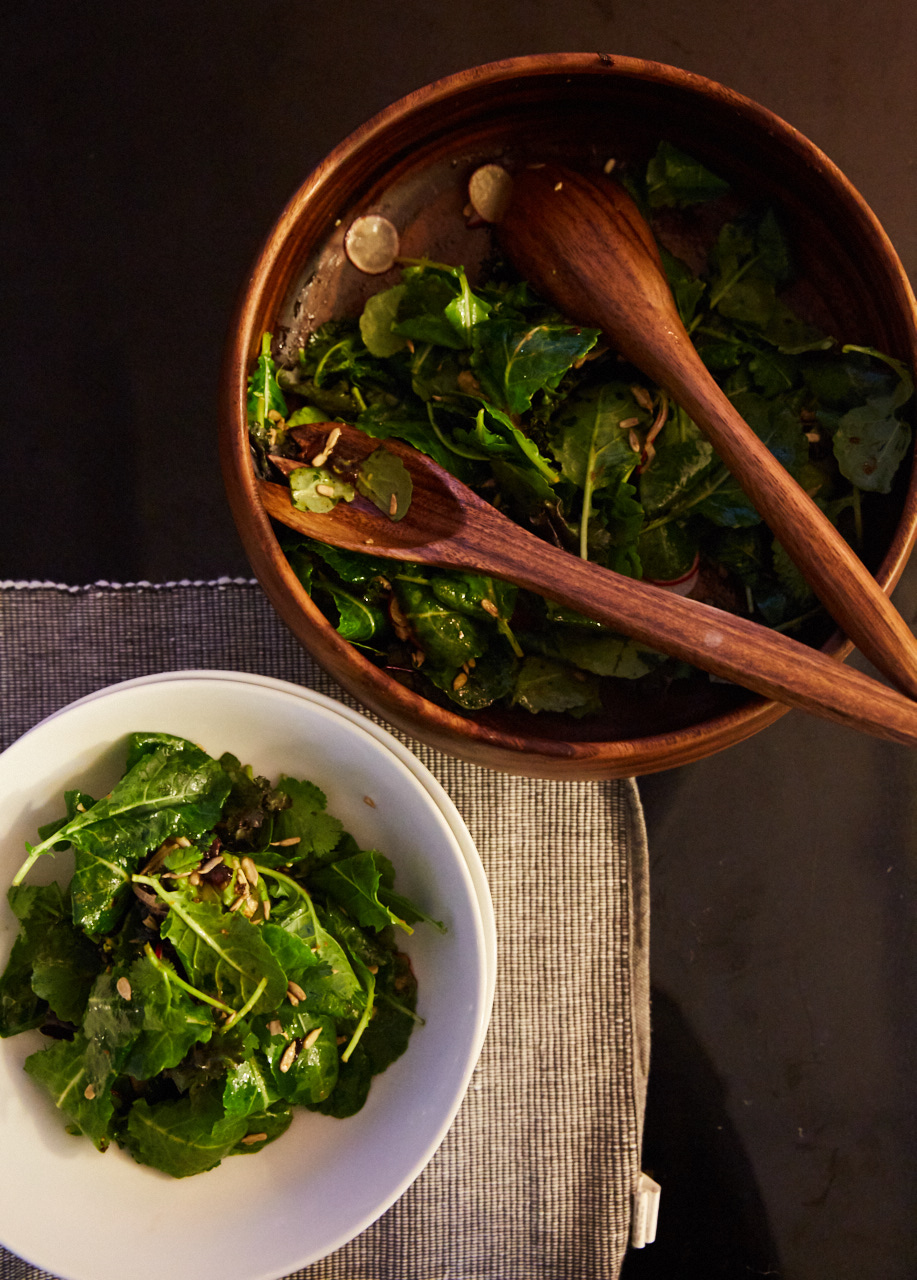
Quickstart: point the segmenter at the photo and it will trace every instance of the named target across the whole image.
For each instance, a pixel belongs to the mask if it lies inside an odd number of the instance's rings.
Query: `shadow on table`
[[[621,1274],[622,1280],[690,1280],[694,1277],[741,1279],[760,1276],[779,1277],[782,1272],[751,1165],[727,1116],[722,1086],[713,1068],[674,1002],[659,990],[652,991],[652,1059],[644,1130],[643,1167],[662,1187],[656,1243],[628,1253]]]

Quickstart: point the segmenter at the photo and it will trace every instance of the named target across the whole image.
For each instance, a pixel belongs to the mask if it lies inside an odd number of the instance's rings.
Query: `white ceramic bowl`
[[[426,1021],[414,1031],[407,1053],[374,1081],[365,1109],[345,1121],[302,1112],[284,1137],[254,1156],[229,1158],[211,1172],[178,1181],[150,1170],[114,1147],[101,1156],[87,1139],[67,1135],[61,1117],[21,1070],[26,1055],[45,1041],[36,1031],[0,1042],[0,1142],[4,1151],[0,1184],[0,1240],[8,1249],[67,1280],[156,1280],[164,1276],[195,1276],[197,1280],[274,1280],[324,1257],[360,1233],[402,1194],[435,1153],[457,1111],[483,1043],[493,997],[495,936],[492,906],[480,860],[461,818],[437,781],[396,739],[361,716],[322,695],[274,680],[227,673],[197,672],[165,675],[112,687],[72,705],[39,724],[0,755],[0,811],[3,815],[0,882],[8,885],[39,825],[59,815],[63,790],[77,785],[99,795],[120,775],[125,734],[135,730],[167,731],[190,738],[215,755],[229,750],[270,778],[283,772],[315,781],[328,794],[328,806],[363,845],[383,849],[395,864],[398,888],[449,927],[446,935],[419,925],[406,945],[419,981],[418,1011]],[[17,926],[4,900],[0,931],[0,962],[5,963]],[[29,880],[53,876],[53,860],[44,858]]]

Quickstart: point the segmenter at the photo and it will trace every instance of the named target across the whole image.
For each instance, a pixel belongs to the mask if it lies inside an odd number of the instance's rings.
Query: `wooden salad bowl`
[[[585,53],[536,55],[494,63],[445,78],[391,105],[340,144],[310,175],[282,213],[252,269],[231,327],[221,382],[220,454],[231,508],[252,568],[278,615],[327,672],[365,706],[398,728],[441,751],[494,768],[527,776],[590,779],[640,775],[687,764],[742,741],[777,720],[787,708],[728,684],[688,677],[653,695],[622,680],[600,714],[584,717],[519,710],[489,710],[467,715],[435,704],[387,674],[337,633],[310,598],[281,551],[276,529],[262,507],[247,436],[247,379],[265,331],[282,336],[284,349],[295,352],[314,327],[333,317],[358,315],[369,295],[397,281],[398,271],[369,277],[350,265],[343,238],[356,216],[378,212],[399,227],[401,255],[467,265],[471,271],[491,252],[490,235],[464,218],[469,175],[487,161],[537,162],[559,158],[593,167],[607,157],[645,159],[664,138],[728,179],[737,193],[779,207],[797,258],[796,306],[827,332],[917,365],[917,305],[897,255],[872,211],[835,165],[795,129],[752,101],[704,78],[667,66],[624,57]],[[886,594],[897,584],[917,535],[917,491],[912,460],[907,459],[889,496],[874,506],[864,560]],[[839,661],[852,649],[844,634],[825,630],[809,639]]]

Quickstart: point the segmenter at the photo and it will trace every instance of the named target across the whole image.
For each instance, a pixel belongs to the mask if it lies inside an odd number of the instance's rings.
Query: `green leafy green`
[[[357,486],[361,494],[368,498],[394,521],[399,521],[407,514],[412,495],[412,480],[402,461],[386,449],[380,448],[371,453],[363,462],[358,475]]]
[[[475,329],[476,350],[472,362],[473,369],[492,405],[507,414],[520,414],[531,408],[536,393],[545,389],[556,389],[566,373],[593,348],[598,338],[598,331],[572,325],[559,319],[532,325],[510,316],[483,320]]]
[[[248,399],[247,404],[249,424],[253,431],[263,438],[270,432],[270,415],[274,413],[281,417],[286,417],[287,405],[276,376],[277,366],[271,354],[271,336],[265,333],[262,340],[261,348],[253,371],[248,380]]]
[[[353,486],[335,476],[328,469],[311,466],[298,468],[290,474],[289,481],[293,504],[297,509],[324,514],[331,510],[342,500],[348,502],[352,501],[355,495]]]
[[[227,752],[217,761],[183,740],[163,733],[135,733],[127,741],[125,773],[106,798],[96,803],[79,791],[66,794],[66,818],[47,825],[31,853],[38,856],[69,844],[117,873],[128,903],[116,912],[108,910],[105,932],[84,933],[84,907],[69,886],[14,884],[8,898],[21,926],[0,981],[0,1035],[42,1027],[54,1040],[26,1059],[25,1069],[64,1115],[70,1131],[87,1135],[101,1152],[115,1142],[139,1161],[179,1178],[205,1172],[230,1155],[254,1153],[286,1132],[295,1105],[348,1117],[363,1103],[372,1078],[404,1051],[414,1024],[415,982],[407,959],[394,949],[392,924],[407,932],[430,916],[395,890],[393,864],[377,850],[362,850],[327,808],[325,795],[312,782],[282,776],[276,786]]]
[[[91,935],[111,929],[126,905],[130,876],[147,853],[174,836],[196,837],[216,823],[230,783],[219,764],[191,743],[175,740],[141,755],[110,793],[83,812],[78,812],[53,835],[28,849],[29,856],[13,880],[18,886],[37,857],[53,852],[54,844],[66,838],[75,848],[75,871],[71,887],[74,921]]]
[[[647,166],[646,180],[648,201],[652,208],[671,206],[681,207],[702,203],[716,198],[729,190],[729,184],[697,161],[670,143],[663,141]]]
[[[72,1040],[59,1040],[26,1058],[24,1068],[28,1075],[47,1092],[55,1106],[62,1111],[77,1131],[89,1137],[100,1151],[105,1151],[112,1141],[111,1128],[114,1115],[114,1102],[108,1090],[97,1095],[91,1080],[86,1058],[88,1044],[84,1036],[77,1033]]]
[[[425,453],[479,495],[545,541],[617,573],[665,584],[688,577],[690,594],[764,623],[814,638],[825,618],[751,502],[688,414],[590,330],[561,315],[494,253],[475,271],[422,258],[406,263],[399,282],[369,298],[359,319],[336,318],[310,334],[292,369],[276,371],[278,383],[304,413],[338,414],[376,439],[399,439]],[[661,261],[682,319],[703,362],[750,427],[860,551],[879,520],[881,496],[890,492],[912,445],[913,385],[911,372],[896,358],[866,346],[847,346],[801,310],[794,251],[782,210],[751,203],[702,162],[663,139],[642,171],[631,161],[621,162],[622,179],[657,234]],[[690,669],[607,634],[603,641],[568,635],[552,609],[528,592],[483,585],[476,576],[342,553],[285,533],[284,546],[292,567],[332,626],[408,689],[464,715],[494,707],[579,716],[601,714],[610,680],[643,681],[655,696]],[[291,439],[279,444],[284,470],[310,460]],[[374,484],[378,506],[391,507],[394,484]]]
[[[212,1085],[172,1101],[150,1103],[140,1097],[131,1108],[128,1120],[120,1135],[123,1144],[138,1163],[150,1165],[176,1178],[189,1176],[207,1171],[217,1166],[246,1134],[250,1125],[247,1116],[227,1116],[222,1105],[222,1097]]]

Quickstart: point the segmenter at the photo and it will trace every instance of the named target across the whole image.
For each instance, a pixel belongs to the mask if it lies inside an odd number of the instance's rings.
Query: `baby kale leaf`
[[[28,1075],[47,1092],[55,1106],[65,1114],[77,1131],[89,1137],[101,1152],[110,1145],[114,1103],[108,1088],[97,1092],[91,1078],[86,1056],[88,1043],[84,1035],[78,1032],[71,1041],[59,1040],[25,1059],[24,1068]]]
[[[131,1107],[128,1122],[118,1136],[138,1163],[150,1165],[176,1178],[193,1175],[216,1167],[233,1149],[249,1130],[248,1118],[243,1115],[227,1115],[222,1102],[222,1091],[215,1083],[173,1101],[150,1104],[141,1097]]]
[[[277,1007],[286,995],[287,977],[257,927],[238,913],[227,913],[217,904],[196,901],[176,894],[165,895],[171,908],[162,927],[162,934],[175,946],[191,984],[208,995],[237,1010],[248,1005],[252,1012],[269,1011]]]
[[[172,836],[184,835],[192,839],[215,826],[231,783],[218,763],[199,748],[176,738],[141,754],[110,793],[84,812],[77,812],[62,828],[35,846],[27,846],[30,855],[13,880],[17,886],[39,856],[52,852],[55,843],[68,839],[75,849],[75,870],[72,887],[74,921],[89,934],[100,934],[113,928],[127,903],[130,875],[145,855]]]

